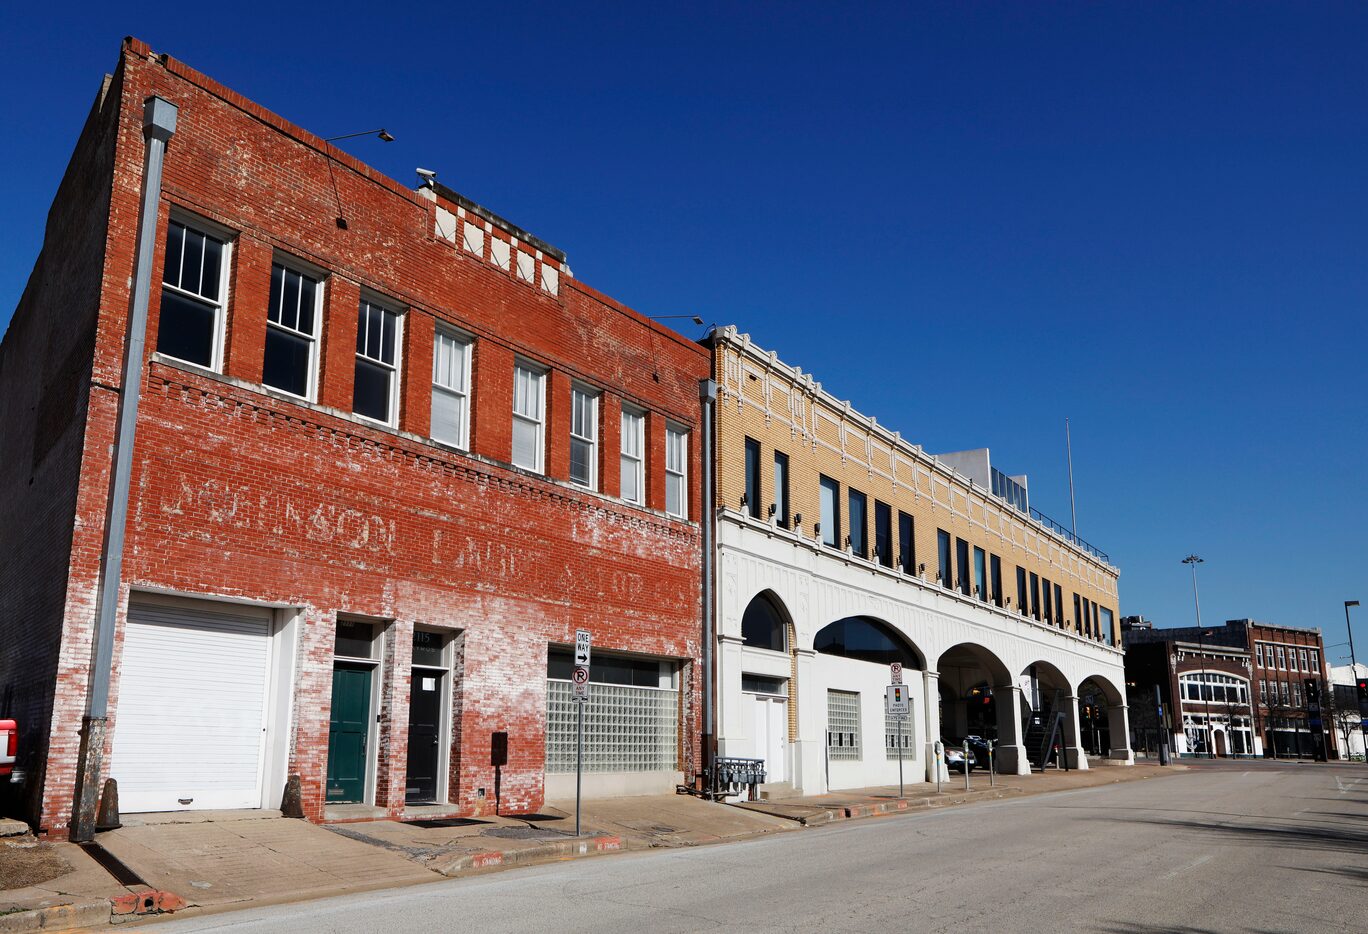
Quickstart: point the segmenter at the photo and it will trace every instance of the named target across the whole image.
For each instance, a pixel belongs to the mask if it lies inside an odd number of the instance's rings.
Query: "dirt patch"
[[[23,842],[9,841],[0,842],[0,891],[21,888],[39,884],[72,872],[72,867],[50,844],[28,841]]]

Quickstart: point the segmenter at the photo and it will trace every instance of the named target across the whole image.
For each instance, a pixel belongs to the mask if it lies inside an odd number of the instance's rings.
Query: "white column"
[[[997,713],[998,741],[994,748],[995,769],[1002,774],[1028,775],[1032,769],[1023,742],[1022,719],[1022,690],[1017,684],[998,685],[993,691]]]
[[[741,755],[750,749],[749,737],[754,725],[745,722],[741,688],[742,656],[742,642],[739,636],[719,635],[716,651],[716,707],[715,711],[718,755],[723,757]]]
[[[1108,710],[1110,745],[1108,760],[1112,764],[1134,765],[1134,754],[1129,745],[1129,729],[1128,706],[1125,702],[1117,705],[1109,705]]]
[[[805,794],[825,794],[825,719],[826,715],[825,696],[819,696],[813,673],[815,652],[809,649],[798,649],[796,653],[797,678],[789,697],[797,703],[797,739],[790,745],[791,773],[794,790]]]
[[[1077,695],[1069,695],[1064,700],[1064,711],[1065,715],[1063,727],[1064,731],[1063,743],[1065,759],[1068,767],[1083,770],[1089,768],[1086,755],[1081,745],[1080,722],[1078,699]]]
[[[927,670],[924,674],[925,742],[925,755],[927,780],[932,783],[938,780],[937,769],[939,768],[939,780],[948,782],[949,774],[942,758],[939,764],[935,752],[935,744],[941,737],[939,691],[939,672]]]

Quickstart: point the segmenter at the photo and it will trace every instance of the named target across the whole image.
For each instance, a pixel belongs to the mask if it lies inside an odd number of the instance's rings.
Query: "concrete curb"
[[[544,860],[576,858],[626,850],[622,837],[614,835],[588,837],[584,837],[552,842],[532,847],[507,851],[489,851],[462,856],[442,867],[430,867],[444,875],[451,876],[481,870],[528,864]]]
[[[873,817],[916,810],[927,810],[1021,795],[1024,789],[1014,786],[1003,787],[972,791],[956,795],[943,797],[931,796],[898,799],[877,803],[843,806],[822,807],[818,805],[809,805],[817,810],[815,814],[802,815],[788,814],[751,807],[742,809],[764,813],[794,821],[806,827],[818,826],[837,821]]]
[[[109,926],[111,918],[111,906],[108,898],[0,915],[0,934],[17,934],[34,931],[56,932],[71,931],[84,928]]]

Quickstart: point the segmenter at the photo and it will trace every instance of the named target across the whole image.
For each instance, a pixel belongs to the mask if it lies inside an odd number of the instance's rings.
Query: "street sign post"
[[[584,710],[587,703],[592,636],[587,630],[576,630],[575,663],[572,679],[578,710],[577,742],[576,791],[576,837],[581,835],[581,807],[584,728]]]
[[[906,687],[900,683],[901,673],[901,663],[891,663],[891,672],[896,680],[886,688],[886,715],[897,719],[898,729],[896,743],[898,751],[899,775],[899,798],[904,797],[903,748],[902,736],[903,732],[903,722],[910,713],[910,696]]]

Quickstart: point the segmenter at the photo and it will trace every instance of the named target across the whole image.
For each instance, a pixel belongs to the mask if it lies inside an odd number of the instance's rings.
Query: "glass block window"
[[[228,254],[227,243],[173,220],[168,225],[157,341],[157,352],[207,368],[217,368],[224,317],[225,268]]]
[[[515,364],[512,430],[512,464],[525,469],[541,472],[543,468],[543,420],[545,373],[524,364]]]
[[[666,432],[666,458],[665,462],[666,484],[666,513],[673,516],[685,517],[687,508],[686,470],[688,451],[688,433],[684,429],[668,426]]]
[[[313,398],[316,363],[317,329],[322,290],[317,278],[275,262],[272,272],[263,362],[262,384],[307,399]]]
[[[644,502],[644,479],[643,474],[644,440],[644,415],[637,411],[630,410],[624,407],[621,420],[621,496],[623,500],[640,505]]]
[[[469,379],[471,350],[470,342],[439,329],[434,338],[433,380],[430,433],[433,439],[464,449],[468,448]]]
[[[678,767],[677,743],[679,691],[591,682],[584,712],[584,771],[589,772],[623,772],[672,771]],[[578,702],[574,700],[572,683],[565,680],[548,680],[546,772],[574,772],[576,765]]]
[[[571,397],[570,461],[570,481],[592,489],[596,488],[597,474],[598,395],[589,390],[572,386]]]
[[[828,690],[828,725],[827,729],[828,755],[830,760],[858,760],[860,756],[860,724],[859,693],[851,692]]]
[[[892,760],[898,759],[900,744],[902,758],[909,759],[913,757],[915,744],[914,726],[915,722],[913,714],[915,708],[915,704],[910,707],[909,715],[901,721],[901,735],[899,731],[899,720],[891,716],[885,715],[885,736],[886,758]]]
[[[399,314],[362,298],[359,307],[353,402],[353,410],[356,414],[387,424],[394,424],[397,414],[397,398]]]

